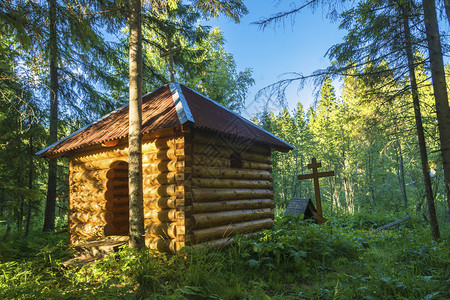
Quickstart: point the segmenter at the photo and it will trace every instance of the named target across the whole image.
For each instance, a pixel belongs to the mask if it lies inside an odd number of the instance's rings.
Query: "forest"
[[[232,53],[227,53],[225,36],[220,28],[206,25],[205,21],[221,17],[237,23],[248,13],[245,0],[167,0],[131,1],[2,0],[0,8],[0,299],[121,298],[160,299],[450,299],[450,108],[448,98],[450,75],[449,53],[450,3],[446,0],[364,0],[354,1],[300,0],[291,2],[289,11],[274,10],[253,23],[261,29],[281,30],[307,10],[320,10],[346,33],[345,38],[327,51],[330,66],[308,75],[297,69],[258,92],[255,99],[249,99],[249,90],[258,76],[249,68],[239,70]],[[251,236],[237,235],[230,246],[218,249],[186,247],[177,253],[160,253],[140,247],[130,228],[130,244],[98,261],[72,266],[62,264],[76,255],[67,238],[69,181],[69,162],[66,158],[42,159],[37,152],[122,106],[143,95],[172,81],[180,82],[239,114],[250,101],[260,101],[262,109],[250,121],[296,147],[288,152],[272,152],[274,227]],[[329,221],[320,225],[301,216],[286,216],[284,211],[292,198],[316,198],[311,180],[298,180],[298,175],[308,174],[312,157],[323,163],[321,170],[334,171],[334,175],[320,179],[323,214]],[[288,88],[300,88],[309,84],[317,87],[316,101],[309,107],[304,107],[300,99],[295,107],[287,107]],[[172,43],[180,48],[173,56],[173,69],[170,73],[172,61],[160,54],[172,49]],[[411,218],[385,230],[376,229],[406,217]],[[142,71],[131,74],[136,62]],[[137,10],[140,22],[133,23]]]

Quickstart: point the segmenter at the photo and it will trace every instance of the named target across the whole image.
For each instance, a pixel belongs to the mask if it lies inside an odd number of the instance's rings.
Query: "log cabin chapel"
[[[161,251],[178,251],[185,245],[205,245],[218,246],[228,243],[234,234],[256,232],[273,226],[274,216],[271,151],[290,151],[293,146],[208,98],[181,84],[171,82],[142,97],[142,138],[145,242],[147,247]],[[119,236],[128,236],[128,116],[128,106],[124,106],[38,152],[40,156],[46,158],[67,157],[69,161],[69,238],[71,244],[76,245],[91,241],[98,241]]]

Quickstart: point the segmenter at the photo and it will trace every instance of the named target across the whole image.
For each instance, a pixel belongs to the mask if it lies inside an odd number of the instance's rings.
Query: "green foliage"
[[[267,130],[282,138],[297,148],[288,153],[272,153],[275,203],[284,208],[292,197],[315,198],[311,180],[298,181],[296,176],[311,172],[307,167],[313,157],[322,163],[321,171],[334,170],[335,176],[320,179],[322,205],[325,217],[331,217],[336,214],[361,212],[394,214],[402,211],[406,215],[422,213],[427,214],[424,208],[424,193],[420,158],[418,150],[410,95],[391,95],[407,87],[405,82],[398,87],[388,86],[392,79],[389,75],[388,68],[386,64],[376,67],[383,70],[384,77],[372,80],[355,76],[354,69],[344,80],[340,97],[336,96],[332,83],[329,78],[325,78],[316,104],[305,114],[300,102],[291,114],[286,108],[277,115],[267,111],[261,115],[257,122]],[[429,163],[434,172],[432,179],[437,211],[441,217],[448,213],[444,188],[442,162],[439,152],[431,149],[439,149],[433,102],[425,70],[418,66],[416,74],[423,85],[419,90],[421,95],[423,117],[429,151]],[[369,69],[375,67],[365,66]]]
[[[0,298],[29,299],[65,298],[102,299],[116,298],[165,299],[284,299],[288,298],[335,299],[388,299],[397,298],[420,299],[445,299],[449,297],[450,240],[435,242],[430,238],[424,221],[414,218],[394,228],[375,233],[372,229],[392,221],[394,216],[379,214],[359,214],[333,217],[328,223],[320,226],[296,217],[281,217],[282,211],[277,211],[275,227],[248,238],[243,236],[237,237],[235,244],[221,250],[184,248],[179,254],[156,253],[146,250],[139,252],[124,245],[119,252],[108,255],[103,261],[89,265],[66,269],[61,268],[61,263],[73,255],[64,237],[39,233],[28,239],[12,236],[9,240],[0,242]],[[448,224],[443,229],[443,236],[448,236],[449,229]]]

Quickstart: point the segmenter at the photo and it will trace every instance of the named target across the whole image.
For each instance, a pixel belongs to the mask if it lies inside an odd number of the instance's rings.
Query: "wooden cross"
[[[319,182],[319,178],[322,177],[334,176],[334,171],[324,172],[318,172],[317,169],[321,167],[321,163],[317,162],[315,158],[312,158],[312,163],[307,165],[308,169],[312,169],[314,173],[310,174],[299,175],[298,180],[308,179],[313,178],[314,182],[315,193],[316,201],[317,212],[320,216],[324,216],[322,214],[321,200],[320,195]]]
[[[181,47],[171,48],[175,45],[169,40],[168,45],[168,50],[160,55],[161,58],[168,56],[169,58],[169,70],[171,75],[170,76],[171,82],[174,82],[174,77],[175,71],[173,68],[173,53],[177,52],[181,50]]]

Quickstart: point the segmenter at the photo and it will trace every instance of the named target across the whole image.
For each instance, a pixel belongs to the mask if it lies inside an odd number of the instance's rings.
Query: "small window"
[[[233,168],[242,168],[242,161],[240,153],[234,152],[230,157],[230,167]]]

